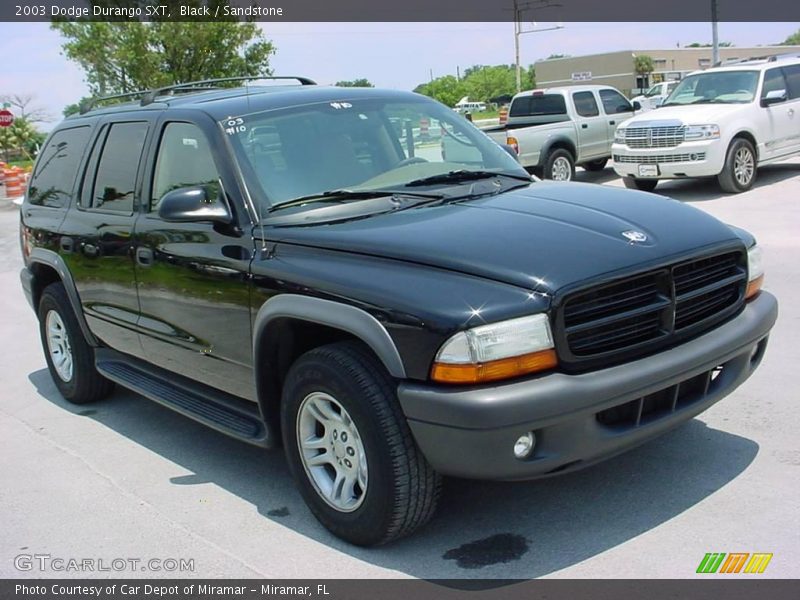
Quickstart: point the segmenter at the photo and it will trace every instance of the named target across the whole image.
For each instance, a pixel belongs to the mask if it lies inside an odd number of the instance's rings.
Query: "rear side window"
[[[788,87],[787,91],[790,99],[796,99],[800,98],[800,65],[791,65],[793,66],[784,67],[784,74]]]
[[[557,94],[543,94],[518,97],[512,101],[509,113],[509,117],[522,117],[552,115],[566,115],[567,111],[564,96]]]
[[[40,153],[28,193],[28,202],[34,205],[59,208],[68,205],[75,181],[78,168],[80,162],[90,135],[90,127],[85,126],[61,130],[54,133]]]
[[[203,186],[211,189],[208,197],[215,198],[219,190],[218,185],[219,175],[215,165],[207,138],[197,126],[192,124],[175,122],[167,124],[160,142],[153,184],[153,190],[150,206],[151,211],[156,210],[159,201],[167,192],[184,187]],[[251,137],[258,143],[267,144],[269,140],[269,133],[266,128],[254,128],[251,132]]]
[[[124,123],[116,123],[111,126],[105,141],[97,168],[91,194],[91,208],[100,209],[131,214],[133,210],[136,177],[148,127],[146,122],[128,122]]]
[[[629,101],[617,91],[608,89],[601,89],[599,93],[605,112],[610,115],[634,111]]]
[[[578,92],[573,94],[573,99],[577,114],[583,117],[593,117],[599,115],[599,109],[593,93],[588,91],[583,92]]]

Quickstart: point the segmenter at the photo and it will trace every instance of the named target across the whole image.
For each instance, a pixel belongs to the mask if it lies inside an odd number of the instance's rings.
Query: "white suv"
[[[800,56],[745,61],[732,65],[693,73],[683,79],[658,109],[627,120],[616,129],[612,150],[614,169],[628,187],[652,191],[660,179],[716,176],[723,191],[733,193],[749,190],[755,180],[757,167],[800,154]]]

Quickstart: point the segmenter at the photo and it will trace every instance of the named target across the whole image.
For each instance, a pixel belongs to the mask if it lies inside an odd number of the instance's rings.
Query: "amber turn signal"
[[[476,364],[458,364],[434,363],[431,373],[432,380],[440,383],[457,384],[476,384],[512,378],[553,368],[558,364],[556,353],[552,348],[519,356],[512,357]]]
[[[748,300],[756,296],[761,289],[763,284],[764,278],[762,274],[748,283],[745,295],[745,299]]]

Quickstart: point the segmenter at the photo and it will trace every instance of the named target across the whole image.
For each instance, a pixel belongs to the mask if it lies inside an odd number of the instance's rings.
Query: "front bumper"
[[[417,443],[432,466],[443,474],[465,478],[511,480],[531,479],[586,466],[624,451],[689,420],[733,391],[753,373],[763,355],[769,333],[778,315],[777,299],[763,291],[738,316],[704,335],[672,349],[622,365],[579,375],[556,373],[497,386],[483,386],[464,389],[405,382],[398,387],[399,400]],[[517,460],[512,452],[515,440],[529,430],[535,433],[536,445],[531,457]]]
[[[629,148],[626,144],[613,143],[612,150],[613,168],[618,175],[625,177],[663,179],[693,177],[716,176],[723,170],[726,148],[722,141],[718,140],[685,142],[671,148]],[[639,172],[639,165],[653,165],[658,167],[658,176],[642,176]]]

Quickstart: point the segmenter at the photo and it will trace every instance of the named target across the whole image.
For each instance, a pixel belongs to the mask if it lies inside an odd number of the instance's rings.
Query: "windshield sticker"
[[[337,110],[342,109],[347,109],[352,108],[352,104],[348,102],[332,102],[331,101],[330,106]]]
[[[247,127],[248,126],[244,125],[244,120],[240,117],[230,117],[223,121],[224,127],[225,132],[229,135],[234,135],[239,133],[243,133],[247,131]]]

